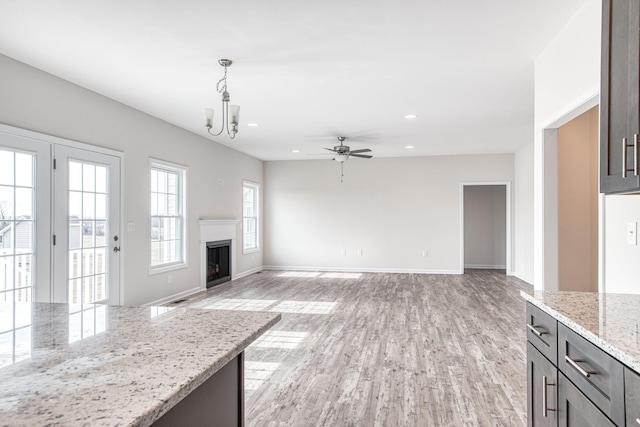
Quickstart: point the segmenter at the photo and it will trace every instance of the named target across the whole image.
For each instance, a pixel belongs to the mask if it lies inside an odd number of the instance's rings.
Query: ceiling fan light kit
[[[209,134],[213,136],[219,136],[226,129],[227,133],[231,139],[234,139],[238,131],[239,117],[239,111],[240,107],[237,105],[229,105],[230,99],[230,95],[227,89],[227,69],[232,65],[233,61],[228,59],[221,59],[217,62],[224,68],[224,76],[217,82],[216,87],[217,92],[222,94],[222,118],[220,130],[216,133],[212,132],[213,124],[214,110],[206,107],[203,111],[205,119],[205,126]]]
[[[341,182],[343,182],[343,164],[351,157],[355,157],[364,158],[368,159],[374,157],[370,155],[361,154],[367,152],[371,152],[369,148],[354,150],[350,150],[350,147],[343,144],[343,142],[348,138],[341,136],[338,137],[340,145],[324,149],[336,153],[332,160],[338,161],[341,165]]]

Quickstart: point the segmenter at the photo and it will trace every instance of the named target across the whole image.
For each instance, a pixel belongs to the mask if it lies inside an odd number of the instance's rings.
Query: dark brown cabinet
[[[620,193],[640,191],[640,14],[640,3],[636,0],[603,0],[602,55],[600,115],[600,193]]]

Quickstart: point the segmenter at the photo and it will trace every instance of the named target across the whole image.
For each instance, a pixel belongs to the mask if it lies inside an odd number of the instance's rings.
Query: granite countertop
[[[635,371],[640,375],[640,295],[622,294],[607,294],[587,292],[560,292],[538,291],[531,293],[521,291],[522,297],[558,320]]]
[[[227,311],[181,308],[151,307],[126,307],[91,304],[81,306],[39,303],[17,305],[0,303],[0,425],[23,426],[43,425],[54,426],[146,426],[151,424],[240,353],[259,336],[281,319],[278,313]]]

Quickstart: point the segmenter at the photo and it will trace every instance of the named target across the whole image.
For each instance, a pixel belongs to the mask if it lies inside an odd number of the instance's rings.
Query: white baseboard
[[[529,284],[529,285],[533,285],[533,280],[532,278],[521,275],[516,272],[513,272],[513,276]]]
[[[232,279],[234,280],[242,278],[259,272],[263,271],[263,267],[261,266],[236,274],[236,276]]]
[[[269,266],[263,266],[263,270],[282,271],[307,271],[330,272],[348,272],[371,273],[401,273],[424,274],[443,274],[456,275],[461,274],[459,270],[449,270],[405,269],[383,268],[359,268],[337,267],[320,267],[298,266],[276,266],[273,265]]]
[[[146,306],[155,306],[162,305],[184,298],[188,297],[203,291],[201,288],[197,287],[166,297],[143,305]]]
[[[483,265],[469,264],[465,264],[464,268],[467,269],[495,269],[506,270],[506,266],[504,265]]]

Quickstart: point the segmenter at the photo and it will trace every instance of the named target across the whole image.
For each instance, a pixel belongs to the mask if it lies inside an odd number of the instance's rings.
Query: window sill
[[[243,249],[243,255],[256,253],[260,252],[260,249],[258,248],[254,248],[252,249]]]
[[[160,274],[164,273],[181,269],[188,268],[188,263],[184,262],[186,263],[178,263],[164,266],[152,267],[149,268],[149,276]]]

